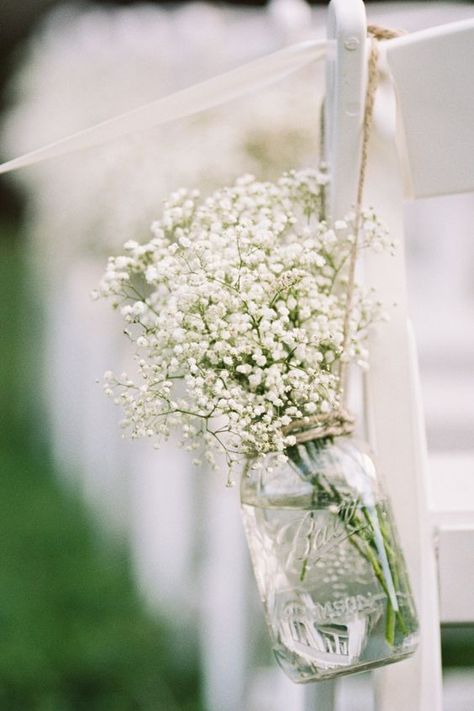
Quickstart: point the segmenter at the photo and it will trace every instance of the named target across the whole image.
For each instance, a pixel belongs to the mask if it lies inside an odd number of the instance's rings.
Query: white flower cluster
[[[367,353],[363,343],[369,325],[381,317],[381,307],[372,294],[356,284],[350,321],[350,337],[347,352],[342,353],[348,259],[354,240],[352,214],[331,227],[322,219],[326,173],[309,170],[284,174],[277,182],[259,182],[249,175],[239,179],[233,187],[221,189],[202,202],[197,192],[179,190],[164,205],[163,217],[152,225],[153,238],[145,245],[131,240],[125,244],[126,255],[111,258],[97,295],[110,297],[128,324],[126,332],[137,347],[138,378],[136,382],[124,373],[119,377],[106,373],[106,390],[125,411],[124,425],[134,437],[166,438],[175,427],[182,431],[183,446],[196,451],[204,441],[206,458],[213,463],[215,447],[225,450],[229,466],[238,456],[282,452],[295,441],[284,430],[293,420],[334,410],[338,404],[338,369],[341,358],[367,366]],[[376,249],[393,247],[387,231],[371,210],[363,213],[361,244]]]

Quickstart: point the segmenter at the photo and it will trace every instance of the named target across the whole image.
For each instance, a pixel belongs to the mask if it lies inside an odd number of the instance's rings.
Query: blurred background
[[[107,260],[128,239],[144,239],[164,197],[174,188],[200,186],[207,192],[247,171],[271,179],[287,168],[315,165],[318,143],[318,112],[324,89],[322,69],[311,67],[265,91],[173,125],[15,173],[0,181],[0,475],[0,709],[7,711],[178,711],[297,711],[302,691],[285,680],[272,660],[240,526],[237,492],[225,489],[225,475],[196,470],[172,442],[157,453],[145,444],[122,441],[118,425],[120,414],[104,396],[99,381],[106,369],[123,370],[130,355],[110,308],[89,300]],[[12,157],[298,40],[325,36],[326,3],[285,0],[210,3],[64,2],[57,0],[2,0],[0,11],[0,127],[2,160]],[[405,206],[410,304],[418,343],[429,448],[440,468],[474,460],[474,340],[472,324],[474,297],[474,195],[461,195],[411,202]],[[445,711],[473,711],[474,632],[468,624],[443,626],[443,661],[445,669]],[[474,16],[474,4],[466,2],[367,2],[369,21],[410,31]],[[373,703],[367,679],[359,675],[338,685],[338,711],[371,711]]]

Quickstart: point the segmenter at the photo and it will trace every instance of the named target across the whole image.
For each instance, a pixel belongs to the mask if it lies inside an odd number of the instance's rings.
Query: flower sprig
[[[161,219],[152,224],[152,238],[148,243],[126,242],[123,256],[111,257],[97,295],[111,299],[127,324],[127,334],[136,347],[137,375],[106,373],[106,390],[125,411],[123,425],[133,437],[167,438],[174,429],[180,430],[182,445],[191,451],[203,449],[205,459],[214,464],[216,448],[225,452],[229,469],[239,457],[286,451],[295,438],[284,431],[294,419],[331,412],[339,406],[338,371],[341,360],[354,361],[364,368],[368,367],[368,354],[364,342],[369,327],[384,315],[374,293],[356,284],[353,293],[348,346],[343,353],[347,268],[354,237],[352,214],[330,226],[322,217],[327,175],[321,171],[286,172],[276,183],[260,182],[250,176],[241,177],[232,188],[223,188],[202,201],[197,191],[177,190],[165,204]],[[371,209],[363,212],[359,245],[377,250],[394,248],[388,232]]]

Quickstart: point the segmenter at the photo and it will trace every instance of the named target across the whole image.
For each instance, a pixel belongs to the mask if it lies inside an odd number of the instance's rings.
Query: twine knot
[[[367,34],[377,40],[388,40],[393,39],[400,36],[404,34],[404,32],[400,30],[395,30],[387,28],[374,24],[370,24],[367,28]]]
[[[329,437],[349,435],[354,431],[355,419],[353,415],[344,409],[341,408],[329,413],[305,417],[294,421],[287,426],[284,430],[285,436],[292,435],[296,438],[296,444],[302,443],[316,439],[320,439]]]

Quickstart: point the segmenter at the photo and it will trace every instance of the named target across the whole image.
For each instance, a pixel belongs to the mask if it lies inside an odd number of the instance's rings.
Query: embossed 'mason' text
[[[384,592],[376,595],[365,595],[359,594],[345,597],[340,599],[323,602],[313,602],[311,607],[306,603],[304,606],[304,617],[318,623],[330,622],[341,617],[348,618],[357,613],[364,612],[366,613],[378,610],[386,598]],[[287,603],[283,615],[288,619],[297,619],[301,618],[302,608],[300,601],[295,601]]]

